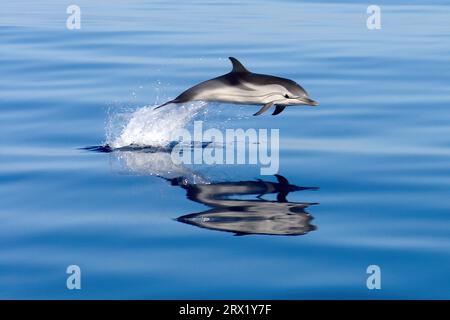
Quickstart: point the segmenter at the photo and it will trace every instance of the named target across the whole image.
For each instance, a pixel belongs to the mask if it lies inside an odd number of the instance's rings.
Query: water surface
[[[450,87],[450,10],[445,1],[382,1],[382,30],[366,29],[367,4],[354,1],[324,3],[268,0],[239,2],[179,1],[76,2],[82,9],[82,29],[66,30],[66,3],[28,1],[4,3],[0,15],[0,125],[0,298],[421,298],[450,298],[450,167]],[[280,176],[288,182],[282,185],[276,176],[261,176],[258,166],[204,166],[183,168],[172,168],[165,152],[94,152],[82,148],[110,142],[137,110],[166,101],[197,82],[226,73],[231,68],[227,56],[237,56],[251,71],[288,77],[301,83],[320,104],[318,108],[289,108],[277,116],[251,116],[259,107],[212,105],[187,112],[186,125],[199,118],[214,128],[280,128]],[[66,287],[66,267],[75,263],[82,269],[82,291],[69,291]],[[382,291],[369,291],[366,286],[366,268],[373,263],[382,269]],[[168,122],[152,124],[147,130],[163,133]],[[231,195],[224,188],[240,189]]]

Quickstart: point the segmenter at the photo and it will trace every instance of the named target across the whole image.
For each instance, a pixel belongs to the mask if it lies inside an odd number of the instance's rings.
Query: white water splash
[[[199,114],[206,105],[206,102],[197,101],[183,105],[170,105],[154,110],[155,106],[145,106],[138,109],[126,117],[115,117],[109,122],[120,121],[128,121],[117,134],[115,133],[118,123],[113,123],[108,125],[107,144],[114,149],[118,149],[131,146],[136,147],[156,146],[161,147],[168,146],[171,142],[172,134],[177,130],[184,128],[195,116]]]

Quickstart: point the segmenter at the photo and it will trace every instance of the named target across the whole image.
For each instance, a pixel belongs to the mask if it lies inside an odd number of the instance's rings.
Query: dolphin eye
[[[287,94],[285,94],[284,97],[289,99],[289,95]]]

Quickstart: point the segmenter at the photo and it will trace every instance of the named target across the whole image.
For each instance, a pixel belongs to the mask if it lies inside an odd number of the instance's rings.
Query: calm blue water
[[[369,4],[355,1],[339,2],[255,1],[155,1],[97,2],[76,0],[82,11],[81,30],[66,30],[66,2],[24,1],[2,3],[0,15],[0,200],[0,298],[450,298],[450,9],[445,1],[378,1],[382,9],[382,30],[366,29],[366,9]],[[262,180],[277,183],[276,176],[260,176],[258,166],[202,166],[171,170],[164,153],[130,152],[100,153],[82,149],[109,141],[117,124],[127,123],[134,110],[164,102],[195,83],[229,72],[228,55],[236,56],[252,71],[282,76],[299,81],[320,104],[318,108],[289,108],[278,116],[251,116],[258,108],[249,106],[209,105],[206,121],[211,127],[280,128],[280,174],[292,185],[319,189],[291,190],[285,202],[279,202],[276,191],[257,198]],[[66,288],[66,267],[75,264],[82,269],[82,289],[71,291]],[[382,273],[382,290],[368,290],[366,268],[373,263],[380,266]],[[201,191],[215,195],[220,187],[238,188],[246,185],[248,193],[203,199]],[[183,184],[178,177],[196,178],[199,184]],[[233,236],[232,231],[269,234]],[[246,219],[241,210],[254,213],[259,219]],[[267,215],[278,215],[279,220],[267,220]]]

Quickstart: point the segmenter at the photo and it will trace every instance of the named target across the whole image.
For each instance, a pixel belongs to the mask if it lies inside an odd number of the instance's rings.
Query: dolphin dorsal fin
[[[242,63],[235,58],[233,57],[229,57],[229,58],[231,62],[233,67],[232,72],[241,73],[249,73],[249,71],[244,67]]]
[[[278,174],[273,175],[275,176],[279,184],[280,183],[281,185],[288,186],[289,186],[289,181],[284,177]]]

